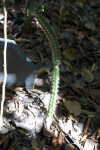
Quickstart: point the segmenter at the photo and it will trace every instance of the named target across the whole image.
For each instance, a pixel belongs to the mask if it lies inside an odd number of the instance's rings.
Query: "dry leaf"
[[[67,108],[69,112],[74,114],[75,116],[79,116],[81,113],[81,108],[80,104],[76,101],[69,101],[65,99],[63,99],[64,104],[66,108]]]
[[[10,134],[9,134],[5,136],[3,145],[3,149],[6,149],[10,140]]]
[[[99,98],[100,96],[100,89],[90,89],[89,92],[92,96],[96,98],[97,96]],[[98,98],[98,100],[99,104],[100,102]]]
[[[67,49],[63,51],[63,55],[66,59],[71,60],[76,60],[77,58],[76,53],[70,49]]]
[[[92,73],[93,72],[97,70],[98,68],[98,66],[94,63],[91,68]]]
[[[0,139],[0,146],[3,144],[5,139],[3,138],[4,139]]]
[[[64,137],[60,135],[58,136],[60,137],[55,137],[52,141],[52,146],[54,147],[58,147],[62,145],[64,141]]]
[[[20,129],[17,130],[17,131],[25,135],[28,135],[27,131]]]
[[[81,109],[81,113],[86,115],[91,118],[95,117],[95,116],[94,112],[89,111],[87,110]]]
[[[32,54],[34,53],[31,52],[25,52],[25,53],[31,60],[32,61],[36,63],[37,63],[37,61],[38,57]]]
[[[94,78],[91,70],[86,69],[82,69],[81,72],[82,77],[84,77],[85,81],[89,82],[93,82]]]
[[[58,145],[57,141],[58,139],[56,136],[52,141],[52,145],[53,147],[57,147]]]
[[[83,88],[83,87],[81,83],[76,83],[73,85],[77,88]]]
[[[32,148],[35,150],[40,150],[38,141],[34,139],[31,141]]]
[[[83,2],[81,1],[76,1],[76,4],[80,6],[81,7],[83,7]]]
[[[87,36],[87,32],[83,30],[84,31],[79,31],[78,35],[79,39],[80,37],[81,39],[86,37]]]
[[[91,30],[95,31],[96,27],[94,23],[92,22],[86,22],[85,25],[86,28]]]
[[[73,69],[72,65],[68,62],[67,61],[63,61],[64,64],[68,66],[72,71]]]
[[[28,39],[23,38],[19,38],[15,40],[16,42],[23,43],[23,42],[26,43],[30,43],[30,40]]]
[[[47,69],[43,67],[42,69],[41,67],[38,71],[36,77],[37,75],[37,77],[46,72],[47,72]]]
[[[99,43],[100,42],[96,39],[92,37],[90,37],[90,41],[91,40],[94,47],[97,47]]]

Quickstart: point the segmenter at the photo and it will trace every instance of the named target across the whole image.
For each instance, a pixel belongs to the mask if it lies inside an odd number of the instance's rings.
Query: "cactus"
[[[50,43],[52,53],[53,69],[53,80],[52,89],[50,101],[48,112],[47,119],[47,126],[49,129],[52,122],[53,115],[55,108],[57,96],[59,84],[59,73],[60,57],[60,53],[59,44],[57,39],[55,33],[51,27],[47,22],[44,17],[38,14],[36,14],[36,18],[41,26],[48,39],[48,40]]]

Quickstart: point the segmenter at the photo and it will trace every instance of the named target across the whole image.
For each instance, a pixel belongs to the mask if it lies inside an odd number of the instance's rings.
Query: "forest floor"
[[[51,57],[51,51],[49,43],[45,35],[38,26],[36,20],[29,16],[26,20],[25,15],[25,6],[20,3],[12,3],[7,6],[8,17],[7,22],[7,27],[8,39],[14,39],[28,57],[36,64],[38,69],[33,88],[31,91],[21,87],[15,87],[7,85],[6,90],[6,97],[4,109],[4,124],[0,133],[0,149],[5,150],[75,150],[100,150],[100,0],[82,0],[74,0],[70,1],[68,0],[48,1],[44,0],[43,3],[39,1],[34,2],[29,10],[32,15],[33,11],[40,13],[44,16],[55,32],[59,41],[59,44],[61,53],[60,80],[59,90],[54,117],[54,121],[50,130],[46,129],[44,121],[46,117],[49,103],[52,84],[52,78],[53,66]],[[1,6],[0,23],[0,37],[3,37],[4,16],[2,7]],[[2,93],[2,85],[0,85],[0,98]]]

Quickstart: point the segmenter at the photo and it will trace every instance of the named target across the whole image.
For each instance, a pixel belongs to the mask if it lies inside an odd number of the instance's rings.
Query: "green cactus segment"
[[[54,67],[53,74],[53,81],[52,92],[50,101],[48,113],[48,117],[52,117],[53,115],[54,110],[55,108],[57,96],[59,83],[59,67]]]
[[[60,63],[60,55],[59,44],[55,34],[53,30],[49,24],[48,24],[43,16],[36,14],[36,17],[43,29],[45,33],[46,34],[51,46],[52,54],[52,58],[54,66],[58,66]]]
[[[46,22],[45,18],[40,15],[36,14],[36,17],[43,30],[47,37],[50,43],[52,52],[52,59],[54,67],[53,70],[53,81],[52,90],[50,102],[49,107],[48,114],[47,118],[48,117],[52,118],[53,116],[53,115],[55,108],[57,96],[59,83],[59,73],[60,57],[60,53],[59,44],[55,34],[53,30],[50,25]]]

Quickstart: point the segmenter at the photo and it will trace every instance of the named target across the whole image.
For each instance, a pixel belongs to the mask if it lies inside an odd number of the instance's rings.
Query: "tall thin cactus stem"
[[[59,73],[60,57],[60,53],[59,44],[57,39],[55,33],[51,27],[47,22],[45,18],[43,16],[36,14],[36,18],[41,26],[48,39],[50,43],[52,53],[53,69],[53,79],[52,90],[50,102],[48,111],[47,122],[47,128],[50,128],[50,126],[52,122],[53,114],[55,110],[57,96],[59,84]]]

